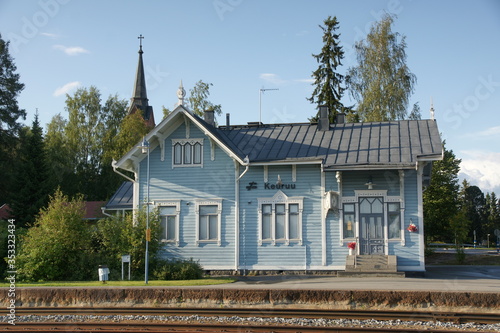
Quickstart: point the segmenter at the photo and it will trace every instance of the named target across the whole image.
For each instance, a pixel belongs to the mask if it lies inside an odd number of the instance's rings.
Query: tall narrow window
[[[176,211],[176,206],[166,206],[160,208],[161,232],[161,240],[168,241],[176,241],[176,220],[177,216]]]
[[[157,203],[159,212],[161,233],[160,236],[160,241],[166,243],[174,243],[179,246],[179,227],[180,205],[180,200],[168,200],[166,201],[162,201]]]
[[[193,149],[193,164],[197,164],[198,165],[202,163],[202,145],[198,142],[194,144]]]
[[[192,162],[192,145],[188,143],[184,145],[184,164],[187,165],[191,164]]]
[[[264,204],[263,206],[262,204],[262,239],[265,240],[271,240],[272,238],[272,232],[271,234],[272,226],[272,205],[268,204]]]
[[[299,239],[299,205],[297,204],[289,204],[289,238],[295,240],[295,239]]]
[[[213,205],[205,206],[200,206],[199,215],[200,213],[200,235],[199,240],[214,240],[218,239],[218,235],[217,220],[218,222],[217,206]]]
[[[346,238],[354,238],[355,232],[355,205],[353,204],[344,204],[343,207],[343,237]]]
[[[275,236],[276,240],[282,240],[286,239],[285,229],[286,217],[285,208],[285,204],[276,204],[275,206],[276,222],[275,227],[276,225],[276,234]]]
[[[181,144],[180,143],[176,143],[173,147],[174,155],[174,163],[175,165],[179,165],[183,164],[182,154],[183,148]]]
[[[397,239],[401,238],[401,222],[400,203],[389,203],[388,206],[388,238],[391,239]]]
[[[217,199],[207,200],[199,199],[196,201],[197,223],[197,235],[196,240],[197,244],[202,243],[216,243],[221,246],[221,223],[222,203],[222,199]]]

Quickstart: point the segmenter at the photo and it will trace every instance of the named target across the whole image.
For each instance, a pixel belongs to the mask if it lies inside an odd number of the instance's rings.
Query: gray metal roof
[[[222,139],[230,149],[242,157],[248,156],[250,163],[293,162],[312,160],[322,161],[325,169],[334,169],[394,166],[394,167],[413,166],[419,160],[439,160],[442,156],[442,144],[436,122],[432,120],[406,120],[402,121],[358,123],[332,124],[329,131],[317,131],[317,124],[282,124],[251,126],[223,126],[216,129],[212,127],[212,133]]]
[[[133,208],[133,183],[129,181],[124,181],[121,185],[117,191],[113,195],[105,206],[104,208],[107,210],[129,210]]]

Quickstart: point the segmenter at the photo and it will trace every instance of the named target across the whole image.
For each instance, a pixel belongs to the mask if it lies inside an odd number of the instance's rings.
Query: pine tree
[[[355,48],[357,55],[358,65],[348,70],[347,81],[349,90],[352,96],[357,102],[357,114],[361,121],[384,121],[405,119],[408,113],[407,109],[410,97],[413,92],[416,81],[416,76],[409,69],[406,64],[406,43],[404,35],[401,39],[399,33],[393,33],[391,27],[394,21],[393,16],[387,15],[381,21],[374,24],[365,40],[360,41],[355,44]]]
[[[46,206],[51,189],[50,187],[46,160],[46,156],[44,144],[43,131],[39,124],[38,115],[36,113],[31,129],[27,128],[21,133],[21,141],[20,154],[17,160],[15,183],[16,190],[11,201],[11,208],[18,227],[30,226],[34,223],[36,215],[42,207]]]
[[[334,122],[336,114],[342,112],[346,111],[341,101],[345,89],[343,86],[344,76],[337,72],[337,68],[342,65],[342,60],[344,57],[344,52],[342,47],[339,42],[340,34],[336,33],[338,29],[338,22],[336,16],[333,17],[329,16],[324,22],[324,26],[319,26],[323,32],[323,46],[321,52],[313,55],[319,65],[318,69],[313,72],[314,84],[315,88],[311,97],[306,100],[317,105],[318,109],[322,105],[328,106],[330,114],[329,113],[330,122]],[[309,120],[313,121],[317,121],[319,114],[319,110],[317,115]]]
[[[0,162],[0,175],[0,204],[7,202],[12,192],[12,181],[14,178],[14,162],[16,158],[15,148],[18,140],[18,133],[21,129],[21,125],[18,121],[19,118],[26,119],[26,111],[20,108],[17,102],[17,97],[24,88],[24,84],[20,82],[20,76],[16,72],[17,69],[12,58],[9,53],[9,42],[5,42],[2,38],[0,33]]]

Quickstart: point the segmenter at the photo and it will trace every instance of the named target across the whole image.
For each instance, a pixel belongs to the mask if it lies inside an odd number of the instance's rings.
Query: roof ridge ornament
[[[430,114],[431,120],[435,120],[435,111],[433,105],[433,100],[431,95],[430,102]]]
[[[181,79],[179,87],[177,91],[177,93],[178,101],[177,106],[184,105],[184,99],[186,95],[186,92],[183,86],[182,79]]]
[[[141,53],[143,53],[142,48],[142,39],[144,39],[144,38],[141,33],[140,36],[138,38],[140,41],[140,48],[139,53],[143,54]]]

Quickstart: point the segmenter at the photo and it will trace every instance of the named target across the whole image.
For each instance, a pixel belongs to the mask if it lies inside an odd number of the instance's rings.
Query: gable
[[[191,129],[193,125],[207,138],[211,145],[217,145],[227,154],[232,158],[236,160],[241,164],[244,164],[243,158],[237,154],[222,141],[220,136],[214,130],[214,128],[209,125],[182,105],[179,105],[157,126],[149,133],[144,138],[149,142],[151,151],[159,148],[161,152],[162,160],[164,159],[165,149],[165,145],[172,143],[167,140],[174,132],[179,130],[180,127],[184,127],[184,135],[187,140],[191,137]],[[113,163],[113,168],[120,168],[128,171],[135,172],[139,164],[147,155],[142,153],[141,147],[142,141],[137,144],[118,161]]]

